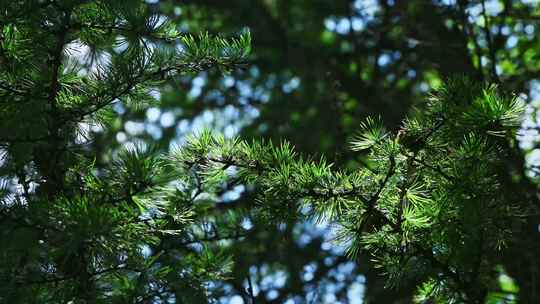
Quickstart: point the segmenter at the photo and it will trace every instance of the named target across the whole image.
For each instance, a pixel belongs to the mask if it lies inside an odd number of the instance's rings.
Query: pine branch
[[[410,156],[411,155],[407,155],[411,160],[418,163],[431,170],[432,170],[437,173],[444,178],[449,181],[456,181],[455,178],[445,173],[440,167],[436,167],[429,164],[424,161],[424,160],[416,158],[414,155]]]
[[[51,82],[49,96],[49,103],[54,117],[57,111],[56,98],[60,88],[59,75],[62,62],[62,57],[65,44],[71,16],[71,11],[64,11],[65,17],[64,15],[62,26],[58,30],[56,38],[57,39],[55,48],[52,52],[52,68]]]

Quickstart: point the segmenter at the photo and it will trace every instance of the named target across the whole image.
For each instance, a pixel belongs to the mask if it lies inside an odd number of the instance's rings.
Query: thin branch
[[[229,235],[219,235],[207,236],[190,240],[185,241],[178,243],[177,244],[181,246],[185,246],[193,244],[203,243],[210,242],[216,242],[224,240],[238,240],[241,238],[247,237],[248,236],[237,231],[236,233]]]
[[[390,178],[394,175],[395,171],[395,165],[396,165],[394,156],[392,155],[389,160],[390,161],[390,165],[388,170],[383,181],[381,183],[376,193],[372,197],[369,201],[370,205],[374,205],[379,198],[382,191],[386,186]]]
[[[256,299],[254,295],[253,287],[251,279],[251,276],[248,271],[247,282],[248,280],[248,286],[247,291],[249,295],[251,300],[251,304],[256,304]]]
[[[4,90],[5,91],[9,92],[15,95],[24,96],[26,96],[25,92],[18,90],[14,88],[8,84],[3,84],[5,83],[0,82],[0,89]]]
[[[41,280],[25,281],[20,281],[19,284],[45,284],[56,283],[64,281],[76,279],[78,276],[78,274],[72,274],[74,275],[59,277],[45,278]],[[142,272],[145,270],[134,269],[136,268],[130,268],[126,266],[121,266],[119,265],[114,267],[103,269],[89,274],[90,277],[93,277],[107,273],[115,271],[125,271]]]
[[[206,60],[202,60],[195,63],[183,63],[163,68],[159,68],[152,72],[146,75],[143,74],[144,69],[141,69],[137,75],[124,83],[125,87],[117,92],[108,97],[103,101],[98,103],[93,107],[88,110],[79,112],[75,112],[73,116],[65,119],[63,123],[71,121],[77,121],[85,117],[93,114],[106,107],[118,99],[129,93],[135,87],[148,81],[164,79],[164,75],[173,72],[200,71],[209,69],[218,64],[216,61]],[[219,63],[229,69],[230,68],[244,64],[242,61],[228,64],[224,63]],[[90,101],[96,101],[104,97],[97,95],[90,98]]]
[[[54,51],[53,49],[52,71],[51,82],[49,96],[49,103],[51,107],[51,110],[54,114],[56,111],[56,98],[58,93],[60,89],[60,84],[59,79],[60,69],[62,61],[62,56],[67,34],[67,30],[69,27],[69,23],[71,15],[70,11],[65,12],[65,20],[62,28],[59,29],[57,35],[57,41]]]
[[[497,73],[496,67],[497,63],[496,54],[496,50],[493,45],[493,41],[490,28],[489,19],[487,15],[485,4],[485,0],[482,0],[481,3],[482,10],[482,14],[484,21],[484,28],[483,26],[484,33],[486,37],[489,55],[490,57],[491,75],[493,81],[500,82]]]
[[[416,162],[433,171],[437,173],[449,181],[455,181],[455,178],[447,174],[439,167],[437,167],[430,165],[424,161],[413,156],[411,157],[408,155],[412,161]]]
[[[50,136],[41,136],[43,137],[29,138],[30,137],[22,138],[0,138],[0,143],[30,143],[42,141],[46,141],[50,140]]]
[[[458,0],[458,6],[459,12],[461,16],[461,20],[463,31],[468,39],[469,39],[473,42],[475,54],[478,59],[478,72],[481,80],[485,79],[484,78],[483,71],[481,64],[481,57],[482,59],[481,49],[474,35],[474,31],[469,22],[468,19],[469,16],[464,6],[465,4]]]

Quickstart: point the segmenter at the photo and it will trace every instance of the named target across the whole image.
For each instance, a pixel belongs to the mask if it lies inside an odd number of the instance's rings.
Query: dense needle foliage
[[[175,298],[179,301],[196,302],[205,300],[206,294],[201,287],[204,282],[221,277],[227,269],[227,259],[218,252],[197,250],[186,247],[191,241],[191,225],[197,215],[188,207],[190,188],[170,188],[169,182],[177,179],[161,158],[137,146],[118,153],[110,163],[99,169],[94,166],[95,155],[88,148],[87,131],[92,127],[105,127],[111,119],[113,104],[122,103],[134,108],[157,102],[151,91],[169,76],[216,67],[226,71],[243,64],[249,50],[249,33],[237,39],[226,39],[205,34],[195,37],[180,34],[171,23],[152,12],[141,1],[6,1],[1,6],[0,71],[2,171],[1,301],[7,303],[57,303],[80,299],[89,303],[115,301],[119,303],[146,302],[156,297]],[[87,50],[84,59],[75,55],[82,50]],[[169,241],[168,235],[182,235]]]
[[[412,280],[420,284],[417,299],[421,303],[429,298],[438,303],[457,302],[484,303],[489,293],[510,292],[514,290],[500,290],[495,264],[500,258],[513,229],[519,229],[520,218],[534,206],[520,195],[505,195],[504,187],[512,187],[505,160],[515,153],[515,136],[524,107],[515,97],[498,95],[495,86],[481,87],[459,78],[450,82],[429,100],[426,111],[405,121],[397,136],[384,131],[380,123],[373,119],[367,120],[360,134],[351,143],[352,149],[360,151],[369,150],[368,167],[351,172],[335,169],[323,160],[311,161],[298,157],[288,144],[278,146],[224,139],[207,133],[190,140],[187,145],[176,153],[174,158],[196,171],[210,193],[214,187],[230,180],[250,185],[256,189],[261,215],[277,220],[298,214],[337,224],[335,242],[347,247],[350,256],[354,258],[359,250],[369,250],[378,266],[384,268],[389,286],[397,286],[403,281]],[[234,174],[226,174],[232,167]]]
[[[524,107],[516,97],[499,92],[496,86],[478,84],[463,77],[449,80],[417,112],[404,121],[398,133],[388,132],[377,118],[366,119],[349,148],[366,160],[362,168],[340,169],[329,162],[298,155],[291,144],[240,140],[202,131],[169,153],[158,153],[148,144],[127,146],[97,164],[88,130],[108,128],[113,122],[115,104],[135,109],[158,103],[155,92],[165,80],[212,68],[227,72],[245,66],[250,47],[249,32],[230,39],[204,34],[194,37],[180,33],[174,25],[139,1],[5,1],[0,8],[0,134],[2,187],[0,217],[0,301],[7,303],[204,303],[214,301],[225,292],[220,283],[230,281],[233,270],[231,240],[246,238],[245,214],[268,223],[286,223],[288,219],[308,218],[332,225],[336,244],[345,247],[351,260],[361,251],[371,254],[375,264],[383,270],[388,288],[398,288],[405,283],[415,285],[416,302],[496,303],[501,297],[514,298],[518,288],[512,283],[499,282],[508,258],[517,258],[513,239],[529,215],[537,211],[536,189],[527,182],[516,140]],[[226,193],[236,186],[242,186],[249,195],[241,207],[230,207]],[[250,280],[243,298],[256,302]]]

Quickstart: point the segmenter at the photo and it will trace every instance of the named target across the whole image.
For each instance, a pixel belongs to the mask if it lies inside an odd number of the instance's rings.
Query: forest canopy
[[[538,138],[538,24],[540,6],[534,1],[389,1],[283,1],[245,0],[223,1],[125,1],[30,0],[0,2],[0,303],[525,303],[540,301]]]

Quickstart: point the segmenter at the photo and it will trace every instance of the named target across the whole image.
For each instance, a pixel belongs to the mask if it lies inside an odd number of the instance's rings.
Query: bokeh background
[[[362,155],[349,152],[347,141],[367,116],[380,116],[389,130],[398,130],[402,119],[411,112],[421,110],[430,92],[451,75],[465,75],[476,80],[497,83],[505,90],[517,94],[528,103],[527,118],[520,136],[521,147],[527,154],[528,173],[533,179],[540,159],[536,111],[540,103],[540,4],[538,0],[436,1],[422,0],[195,0],[146,1],[155,13],[173,20],[182,32],[196,34],[203,32],[232,37],[249,30],[253,38],[252,55],[245,68],[224,75],[218,71],[209,71],[194,75],[178,76],[153,92],[158,102],[148,107],[127,107],[118,102],[115,106],[116,116],[112,128],[107,130],[94,126],[88,128],[95,140],[91,143],[99,162],[105,163],[118,148],[143,141],[166,151],[183,144],[186,135],[208,128],[222,132],[228,137],[262,138],[275,141],[288,140],[302,153],[317,158],[323,156],[338,166],[353,168],[363,165]],[[245,210],[242,225],[245,237],[221,241],[220,245],[234,255],[234,270],[229,281],[209,285],[224,303],[246,303],[246,290],[250,281],[258,303],[409,303],[413,289],[405,283],[396,290],[386,290],[380,272],[371,266],[369,256],[360,255],[355,261],[344,256],[343,249],[332,244],[332,225],[289,219],[272,223],[250,216],[250,208],[254,203],[247,188],[240,186],[222,191],[226,203],[222,212],[235,208]],[[532,266],[539,252],[537,248],[529,248]],[[538,238],[535,230],[525,242]]]

